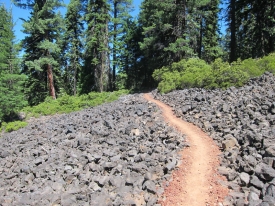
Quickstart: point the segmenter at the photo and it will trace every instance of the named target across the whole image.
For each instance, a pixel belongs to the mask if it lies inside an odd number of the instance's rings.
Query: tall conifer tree
[[[25,76],[20,74],[19,60],[17,56],[18,54],[18,46],[14,44],[14,39],[13,24],[11,12],[7,11],[7,9],[2,5],[0,5],[0,125],[2,120],[8,121],[13,119],[15,114],[20,109],[27,104],[27,103],[23,94],[23,83],[25,80]]]
[[[230,56],[229,61],[231,62],[237,60],[237,58],[245,59],[248,58],[256,58],[261,57],[275,51],[275,35],[274,28],[275,26],[274,3],[272,0],[262,1],[254,1],[250,0],[244,1],[229,0],[225,2],[227,5],[227,10],[226,14],[228,26],[228,34],[230,37],[228,48],[230,52]]]
[[[222,55],[222,50],[220,46],[219,45],[219,33],[218,22],[219,6],[220,0],[211,0],[211,1],[204,6],[203,6],[201,11],[202,13],[201,28],[202,32],[201,30],[202,35],[200,40],[202,44],[198,47],[202,53],[200,57],[200,54],[199,57],[203,59],[207,62],[210,63],[214,61],[214,60]]]
[[[23,46],[25,50],[24,67],[23,72],[29,77],[26,85],[28,89],[27,93],[29,104],[34,105],[44,100],[48,94],[54,99],[56,98],[56,93],[59,89],[59,80],[61,74],[58,62],[60,49],[60,45],[58,44],[63,25],[63,20],[61,14],[56,12],[55,10],[64,5],[61,0],[36,0],[30,1],[17,1],[19,6],[31,8],[32,10],[30,19],[24,22],[23,27],[27,36],[23,41]]]
[[[236,17],[238,20],[238,28],[236,34],[238,41],[238,57],[245,58],[249,58],[251,57],[256,58],[264,56],[274,51],[275,47],[275,33],[274,29],[275,25],[275,10],[274,1],[270,0],[262,1],[254,1],[251,0],[247,1],[242,1],[238,2],[237,6],[237,10]]]
[[[84,25],[82,15],[84,11],[83,7],[81,0],[71,0],[67,8],[67,12],[65,18],[66,31],[63,45],[65,46],[64,51],[65,60],[64,58],[65,63],[64,74],[63,73],[65,89],[68,94],[77,95],[77,87],[79,83],[79,77],[81,70],[82,64],[81,66],[83,56],[82,51],[83,53],[83,47],[82,40]]]
[[[139,60],[143,64],[141,64],[139,69],[142,77],[142,87],[147,87],[152,86],[154,80],[151,75],[155,69],[159,68],[172,62],[173,56],[178,56],[177,54],[173,55],[169,48],[169,51],[165,51],[170,44],[175,42],[176,37],[174,32],[179,30],[173,23],[177,21],[175,12],[176,10],[175,3],[168,0],[161,1],[155,0],[144,0],[141,5],[141,11],[139,15],[139,25],[142,29],[142,35],[143,39],[139,43],[140,47],[142,51],[142,55]],[[182,42],[183,44],[186,42]]]
[[[123,49],[125,42],[123,36],[125,31],[123,27],[127,26],[128,21],[127,21],[130,17],[129,11],[130,12],[131,11],[132,1],[133,0],[110,0],[111,11],[112,17],[110,24],[110,30],[112,50],[111,49],[112,57],[112,74],[110,80],[111,78],[111,89],[113,90],[115,89],[116,73],[118,70],[122,65],[121,57],[123,50]]]
[[[89,0],[86,10],[85,19],[87,23],[86,37],[84,59],[84,65],[83,70],[81,74],[81,93],[88,93],[94,91],[102,92],[108,89],[110,73],[110,61],[109,57],[110,53],[109,44],[109,35],[110,7],[106,0]]]
[[[229,28],[228,28],[230,32],[230,44],[229,42],[230,52],[229,61],[232,62],[236,60],[237,58],[237,46],[236,31],[237,27],[236,22],[236,0],[230,0],[228,4],[228,12],[227,19]]]
[[[143,53],[140,60],[146,62],[144,65],[145,76],[150,77],[144,80],[146,82],[153,82],[150,78],[152,73],[154,70],[181,60],[182,58],[198,57],[206,59],[209,62],[218,56],[219,47],[218,46],[218,8],[219,0],[213,0],[193,1],[179,0],[174,1],[166,0],[161,1],[154,0],[144,0],[142,3],[139,23],[143,30],[143,39],[140,43],[140,47]]]
[[[143,54],[138,43],[142,41],[142,29],[138,24],[137,20],[130,18],[129,18],[123,28],[124,30],[122,38],[124,43],[123,46],[121,57],[122,65],[121,75],[126,75],[125,87],[131,89],[135,88],[139,88],[141,83],[143,82],[144,77],[144,73],[143,66],[143,61],[141,61]]]

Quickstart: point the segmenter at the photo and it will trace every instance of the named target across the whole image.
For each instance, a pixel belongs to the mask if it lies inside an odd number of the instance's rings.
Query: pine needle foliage
[[[110,56],[109,41],[109,29],[108,25],[110,21],[110,6],[106,0],[89,0],[86,6],[85,20],[87,24],[87,28],[85,36],[86,37],[84,57],[84,64],[83,69],[81,75],[81,87],[80,94],[86,94],[92,91],[96,91],[101,92],[108,90],[110,73],[111,72],[110,65],[110,61],[109,54]]]
[[[10,12],[2,5],[0,5],[0,125],[2,121],[10,121],[17,117],[16,113],[23,107],[26,106],[27,103],[23,94],[23,84],[26,79],[26,76],[20,74],[20,62],[17,56],[18,54],[18,46],[14,42],[13,24],[11,12]]]
[[[45,0],[41,1],[35,0],[32,1],[19,1],[18,5],[22,7],[31,9],[31,15],[29,19],[24,21],[23,26],[24,30],[22,31],[27,35],[23,41],[23,47],[25,50],[25,54],[23,64],[23,70],[22,72],[28,76],[25,86],[26,88],[25,92],[30,105],[35,105],[43,101],[47,96],[51,96],[55,100],[60,88],[61,74],[59,62],[60,54],[60,36],[63,32],[63,19],[60,13],[56,11],[58,8],[63,6],[62,0]]]
[[[64,88],[67,94],[72,95],[77,95],[79,88],[79,82],[83,61],[83,41],[84,23],[84,19],[82,16],[84,12],[84,7],[82,4],[81,0],[71,0],[67,8],[67,12],[65,16],[65,25],[66,29],[63,42],[64,67],[63,78],[64,84]]]

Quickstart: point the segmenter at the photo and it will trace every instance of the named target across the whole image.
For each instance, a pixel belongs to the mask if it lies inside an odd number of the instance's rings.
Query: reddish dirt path
[[[162,110],[164,118],[169,124],[187,136],[187,140],[190,146],[181,152],[182,157],[182,161],[178,168],[173,172],[173,179],[165,190],[163,196],[159,202],[161,205],[168,206],[175,206],[179,205],[184,206],[211,206],[220,205],[217,203],[223,202],[223,199],[227,196],[228,192],[227,188],[223,187],[219,184],[219,180],[226,180],[218,174],[217,169],[219,165],[219,158],[218,156],[220,153],[219,149],[211,138],[204,133],[201,129],[174,116],[171,108],[159,101],[152,98],[149,94],[145,94],[144,98],[158,105],[161,110]]]

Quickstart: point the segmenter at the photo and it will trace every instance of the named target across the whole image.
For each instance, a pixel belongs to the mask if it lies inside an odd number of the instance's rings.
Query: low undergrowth
[[[242,86],[251,78],[255,77],[260,76],[265,72],[270,72],[275,73],[275,53],[269,55],[259,59],[248,59],[241,61],[240,59],[230,64],[227,62],[222,61],[222,59],[216,59],[213,63],[209,64],[202,60],[197,58],[191,58],[187,60],[184,59],[169,66],[162,67],[161,69],[155,70],[153,74],[153,78],[159,83],[158,88],[161,93],[167,93],[173,90],[179,89],[192,88],[196,87],[197,88],[215,89],[216,88],[226,89],[232,86],[238,87]]]
[[[2,132],[10,132],[15,131],[26,126],[27,126],[27,122],[21,121],[15,121],[13,122],[8,122],[10,123],[3,122],[1,127],[0,130]]]
[[[22,111],[22,112],[26,113],[27,117],[38,117],[44,115],[51,115],[56,114],[69,113],[74,111],[78,111],[89,107],[93,107],[101,104],[111,102],[117,100],[121,95],[126,94],[129,92],[126,90],[119,90],[121,91],[109,92],[101,92],[103,93],[91,92],[91,93],[79,96],[74,96],[64,95],[55,100],[54,100],[50,97],[49,97],[42,103],[36,106],[30,107],[25,107]]]
[[[92,107],[117,100],[121,95],[127,94],[130,92],[127,90],[121,90],[113,92],[101,92],[103,93],[91,92],[91,93],[79,96],[74,96],[64,95],[54,100],[50,97],[46,98],[44,102],[38,105],[32,107],[28,106],[22,109],[20,113],[24,115],[24,119],[28,119],[32,117],[37,117],[57,114],[68,113],[81,110],[90,107]],[[13,122],[5,123],[7,122],[2,122],[0,129],[1,132],[8,132],[15,131],[27,125],[27,123],[23,121],[17,121]]]

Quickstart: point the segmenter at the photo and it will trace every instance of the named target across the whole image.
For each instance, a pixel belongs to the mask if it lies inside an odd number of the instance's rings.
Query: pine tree
[[[62,6],[61,0],[46,0],[40,1],[37,0],[33,1],[25,1],[25,3],[20,3],[20,6],[25,6],[32,9],[30,20],[25,21],[23,25],[24,31],[28,36],[23,41],[23,47],[25,50],[24,67],[23,72],[28,76],[28,80],[26,84],[28,100],[30,105],[35,105],[44,100],[48,94],[54,99],[56,98],[56,93],[59,89],[59,84],[61,72],[59,66],[60,47],[59,43],[60,37],[59,37],[62,32],[63,19],[60,13],[56,13],[56,9]]]
[[[274,28],[275,24],[274,9],[274,3],[272,0],[262,1],[243,0],[239,1],[233,0],[227,0],[227,11],[226,15],[229,28],[228,33],[230,36],[229,46],[230,56],[229,60],[230,62],[234,61],[238,58],[244,59],[249,58],[254,58],[261,57],[275,51],[275,35]]]
[[[272,52],[274,52],[275,46],[275,34],[274,30],[275,24],[275,18],[274,14],[275,10],[274,1],[270,0],[264,1],[254,1],[251,0],[247,1],[240,1],[239,3],[237,16],[240,21],[237,33],[238,42],[240,46],[239,47],[240,55],[244,58],[254,57],[252,58],[261,57],[267,55]],[[250,54],[246,54],[244,46],[249,46],[250,50]],[[250,38],[244,38],[248,36]]]
[[[201,8],[202,15],[201,24],[201,33],[200,40],[201,44],[199,47],[199,54],[198,56],[204,60],[209,63],[213,62],[214,60],[222,55],[222,50],[220,46],[219,45],[219,37],[218,19],[219,9],[219,0],[211,0],[210,2]]]
[[[174,2],[166,0],[160,2],[157,0],[144,0],[141,5],[141,10],[139,16],[139,25],[142,29],[142,41],[138,42],[142,51],[142,55],[140,59],[139,58],[140,64],[140,73],[143,80],[141,87],[149,87],[154,85],[154,81],[151,75],[155,69],[159,68],[172,62],[174,58],[180,57],[179,52],[173,55],[171,43],[176,43],[176,31],[180,32],[178,28],[173,24],[176,20],[175,16],[177,16],[175,12],[176,8]],[[170,49],[166,47],[171,46]],[[181,43],[186,43],[182,41]],[[182,49],[184,46],[182,44]]]
[[[14,38],[13,25],[11,12],[7,11],[7,9],[2,5],[0,5],[0,124],[2,120],[7,121],[11,120],[18,111],[24,106],[26,106],[27,103],[23,94],[23,83],[25,80],[25,76],[20,74],[19,64],[20,62],[17,56],[18,54],[18,46],[14,44]]]
[[[110,53],[109,44],[109,33],[110,11],[110,7],[106,0],[89,0],[88,3],[85,16],[85,19],[87,23],[86,37],[84,59],[84,66],[81,75],[81,93],[88,93],[94,91],[102,92],[108,89],[110,73],[110,62],[109,57]]]
[[[237,30],[236,32],[237,27],[236,22],[236,0],[230,0],[228,6],[228,14],[227,19],[229,27],[230,33],[230,52],[229,61],[232,62],[237,60],[237,41],[236,36]]]
[[[200,23],[201,13],[199,9],[204,4],[204,1],[192,1],[190,2],[186,0],[177,0],[174,5],[175,9],[174,14],[171,20],[174,30],[172,33],[174,36],[173,40],[165,50],[170,52],[172,57],[173,57],[171,62],[177,62],[184,58],[188,58],[197,56],[197,53],[199,45],[199,35]]]
[[[210,62],[218,56],[221,50],[218,43],[218,8],[219,0],[213,0],[193,1],[179,0],[174,1],[164,0],[160,1],[154,0],[144,0],[142,3],[139,24],[143,30],[143,39],[140,43],[140,47],[143,53],[141,56],[141,61],[147,62],[142,66],[146,77],[145,77],[144,81],[152,85],[155,83],[150,78],[153,71],[162,67],[179,61],[184,58],[199,57],[204,59]]]
[[[63,78],[64,76],[64,83],[66,92],[71,95],[71,94],[76,95],[77,93],[77,86],[79,82],[79,77],[81,70],[82,57],[83,47],[82,40],[81,38],[83,34],[84,25],[82,17],[83,9],[81,0],[71,0],[67,8],[67,12],[65,18],[66,31],[63,46],[65,47],[63,51],[65,58],[64,60],[65,64]]]
[[[122,65],[121,57],[123,49],[124,44],[125,44],[123,36],[124,34],[124,27],[127,26],[127,21],[130,17],[129,13],[131,10],[132,0],[110,0],[110,3],[112,16],[110,24],[111,24],[110,31],[112,47],[111,51],[112,59],[112,74],[110,80],[111,78],[111,89],[114,90],[115,88],[116,77],[116,73]]]
[[[131,89],[139,88],[143,81],[144,77],[144,70],[140,68],[146,68],[141,65],[144,65],[142,60],[142,56],[143,54],[138,43],[142,41],[142,29],[138,24],[137,20],[134,19],[134,21],[131,17],[126,20],[125,26],[123,28],[123,34],[122,38],[124,42],[120,59],[121,61],[121,70],[119,71],[121,75],[125,75],[126,76],[126,80],[124,83],[124,87]]]

